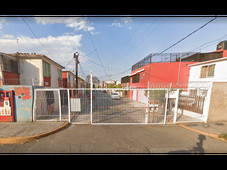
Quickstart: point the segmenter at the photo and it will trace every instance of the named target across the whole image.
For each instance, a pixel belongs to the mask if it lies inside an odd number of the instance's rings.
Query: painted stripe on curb
[[[39,134],[33,135],[34,136],[20,137],[14,137],[0,138],[0,144],[12,144],[21,143],[30,142],[38,139],[42,137],[44,137],[57,132],[63,129],[69,125],[71,123],[67,122],[66,123],[59,127],[51,131]],[[73,118],[74,118],[77,113],[76,111],[73,115],[71,115],[70,120],[71,122]]]
[[[65,124],[51,131],[35,135],[31,136],[23,137],[14,137],[0,138],[0,144],[10,144],[23,143],[33,141],[38,139],[42,137],[44,137],[57,132],[61,130],[69,125],[69,122],[66,122]]]
[[[219,135],[211,133],[206,132],[199,130],[186,126],[182,124],[178,124],[180,127],[190,130],[203,135],[211,137],[217,139],[221,141],[227,142],[225,139],[217,137],[219,136]]]

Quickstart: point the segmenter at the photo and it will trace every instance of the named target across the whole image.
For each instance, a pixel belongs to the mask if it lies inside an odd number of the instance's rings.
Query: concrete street
[[[123,97],[119,100],[116,100],[111,98],[109,93],[105,93],[100,90],[94,90],[93,93],[94,93],[94,97],[92,101],[92,123],[125,123],[145,123],[146,105],[146,104],[135,101],[133,101]],[[90,123],[90,98],[83,96],[81,99],[81,103],[83,103],[81,108],[81,112],[78,113],[72,121],[72,123]],[[159,115],[158,119],[157,117],[153,119],[151,118],[149,119],[149,123],[163,123],[164,121],[164,114],[163,110],[161,110],[157,114]]]
[[[70,125],[69,127],[59,132],[32,142],[23,144],[0,145],[0,153],[166,153],[164,154],[173,153],[190,153],[194,154],[201,153],[227,153],[227,143],[202,135],[174,125],[124,125]]]

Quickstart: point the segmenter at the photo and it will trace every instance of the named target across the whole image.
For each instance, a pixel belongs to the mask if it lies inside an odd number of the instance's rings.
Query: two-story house
[[[8,54],[2,53],[0,54],[1,62],[1,81],[2,79],[1,84],[4,85],[32,85],[36,86],[55,87],[63,87],[62,73],[62,69],[65,68],[59,64],[45,55],[33,53],[29,54],[30,53],[18,53]]]

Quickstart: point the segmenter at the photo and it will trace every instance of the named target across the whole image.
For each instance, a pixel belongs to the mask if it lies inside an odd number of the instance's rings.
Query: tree
[[[93,84],[95,84],[99,85],[100,83],[100,81],[98,77],[94,76],[93,75],[92,80]],[[87,75],[86,77],[86,81],[89,82],[90,82],[90,75]]]
[[[122,88],[121,84],[119,84],[114,87],[116,88]]]

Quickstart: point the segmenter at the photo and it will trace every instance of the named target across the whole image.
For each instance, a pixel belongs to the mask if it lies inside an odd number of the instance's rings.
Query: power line
[[[173,47],[181,42],[187,38],[201,29],[216,19],[218,17],[215,17],[200,27],[189,34],[178,41],[172,45],[165,49],[159,53],[155,54],[156,56],[158,54],[159,55],[163,53]]]
[[[121,51],[127,46],[125,45],[129,45],[128,44],[132,38],[132,37],[136,35],[135,33],[136,33],[144,21],[144,18],[134,31],[131,35],[129,39],[127,40],[120,50],[119,50],[117,55],[115,56],[117,57],[116,60],[117,62],[118,60],[121,55],[119,55],[123,52]]]
[[[68,66],[72,61],[74,58],[72,58],[64,67]]]
[[[85,72],[84,72],[80,63],[79,61],[79,66],[81,70],[84,77],[85,77]]]
[[[56,61],[56,59],[50,52],[41,42],[34,32],[33,31],[29,25],[22,16],[21,18],[26,25],[29,29],[31,32],[39,42],[40,44],[47,52],[51,54],[52,58],[54,58]]]
[[[89,38],[90,38],[94,48],[95,48],[96,53],[98,57],[100,63],[106,75],[107,75],[107,73],[103,64],[100,57],[97,49],[91,36],[89,30],[88,32]]]
[[[216,19],[218,18],[216,17],[215,17],[200,27],[189,34],[178,41],[170,46],[159,53],[157,53],[153,55],[152,56],[152,57],[156,55],[159,55],[163,53],[173,47],[181,42],[187,38],[201,29]],[[115,74],[115,75],[124,73],[125,72],[130,70],[132,68],[128,69],[123,72]]]

